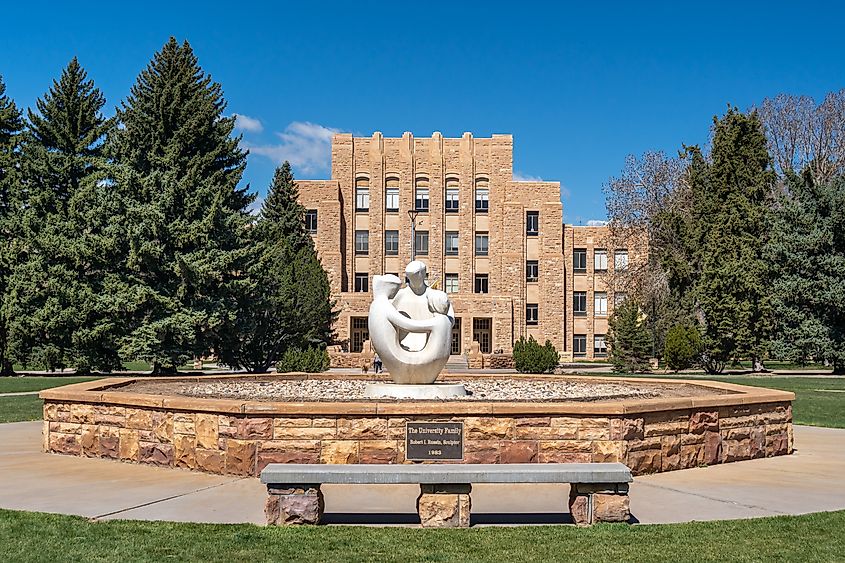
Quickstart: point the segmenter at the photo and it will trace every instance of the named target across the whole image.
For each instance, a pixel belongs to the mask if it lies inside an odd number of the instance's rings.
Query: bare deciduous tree
[[[758,109],[759,116],[765,127],[770,152],[774,158],[779,173],[793,172],[799,173],[808,167],[816,180],[824,182],[845,171],[845,89],[829,93],[819,106],[812,97],[783,94],[763,100]]]

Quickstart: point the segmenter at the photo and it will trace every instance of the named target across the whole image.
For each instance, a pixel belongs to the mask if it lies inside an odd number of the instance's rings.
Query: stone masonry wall
[[[44,450],[51,453],[103,458],[204,471],[217,474],[256,475],[269,463],[405,463],[405,422],[411,420],[464,422],[465,463],[625,462],[637,475],[792,453],[793,445],[791,404],[787,402],[677,410],[621,416],[523,414],[476,416],[423,414],[411,416],[387,415],[356,415],[350,406],[345,414],[295,416],[230,414],[46,400],[44,408]],[[536,404],[526,405],[536,412],[543,412]]]

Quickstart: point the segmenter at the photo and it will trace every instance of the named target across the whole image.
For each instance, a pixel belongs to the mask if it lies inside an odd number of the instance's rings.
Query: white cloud
[[[259,145],[245,144],[252,154],[256,154],[267,157],[278,165],[287,159],[300,173],[309,174],[329,170],[331,162],[331,144],[332,136],[341,130],[308,122],[295,122],[289,124],[284,131],[275,133],[280,140],[279,144]]]
[[[264,129],[261,120],[241,114],[234,114],[235,120],[235,128],[239,130],[251,133],[261,133]]]
[[[607,220],[599,220],[591,219],[586,222],[586,225],[590,227],[600,227],[605,226],[609,223],[608,222]]]
[[[264,196],[259,194],[251,204],[247,208],[248,212],[252,215],[258,215],[261,210],[264,199]]]
[[[538,176],[534,176],[527,174],[523,173],[519,171],[513,171],[513,177],[514,181],[525,182],[540,182],[544,180]]]
[[[563,199],[569,199],[571,196],[571,192],[567,187],[562,184],[561,183],[560,189],[561,195]]]

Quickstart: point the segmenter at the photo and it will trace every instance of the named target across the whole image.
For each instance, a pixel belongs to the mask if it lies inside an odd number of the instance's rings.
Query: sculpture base
[[[427,400],[444,399],[467,396],[467,392],[463,384],[453,384],[437,383],[421,385],[406,385],[391,383],[371,383],[366,386],[364,394],[365,398],[377,398],[414,399]]]

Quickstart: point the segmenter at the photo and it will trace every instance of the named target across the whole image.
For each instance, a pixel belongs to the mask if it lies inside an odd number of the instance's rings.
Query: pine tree
[[[10,316],[10,343],[17,359],[28,365],[37,365],[50,369],[72,366],[83,372],[92,368],[108,370],[119,367],[115,334],[119,324],[107,305],[113,296],[105,290],[113,279],[107,258],[113,246],[114,226],[103,220],[107,186],[103,184],[106,170],[102,144],[113,123],[100,113],[106,100],[74,57],[44,96],[37,101],[37,112],[29,111],[29,129],[25,135],[22,151],[23,188],[19,195],[19,233],[21,245],[9,282],[14,298],[8,308]]]
[[[845,177],[838,177],[823,183],[815,183],[811,174],[805,172],[803,178],[792,176],[788,179],[788,189],[780,199],[777,209],[772,215],[770,240],[767,247],[767,259],[777,269],[773,287],[777,324],[776,338],[773,346],[780,356],[796,362],[823,361],[832,364],[835,374],[845,374]]]
[[[252,372],[265,372],[282,359],[288,351],[301,350],[324,348],[333,339],[332,324],[337,316],[331,300],[328,278],[319,261],[311,237],[305,229],[304,220],[305,211],[298,199],[298,189],[287,161],[276,170],[258,219],[250,234],[252,257],[248,270],[248,289],[242,293],[238,305],[235,325],[220,346],[221,358],[227,364],[244,368]]]
[[[652,354],[652,338],[638,304],[633,299],[629,299],[618,306],[609,320],[609,330],[607,335],[611,361],[615,372],[624,373],[646,372],[651,370],[649,361]]]
[[[245,236],[250,221],[247,208],[253,199],[244,188],[238,188],[246,163],[246,155],[239,147],[240,137],[233,136],[234,118],[223,116],[226,105],[220,85],[202,70],[190,45],[171,38],[140,74],[117,115],[124,126],[114,134],[110,149],[120,168],[115,179],[129,216],[129,243],[126,276],[136,300],[130,331],[121,348],[123,356],[152,362],[155,372],[172,371],[180,364],[209,351],[232,323],[247,252]]]
[[[690,183],[692,192],[691,229],[693,286],[690,292],[692,310],[703,329],[704,366],[710,372],[720,372],[729,360],[750,358],[756,369],[761,368],[772,326],[769,267],[762,255],[767,234],[766,223],[771,191],[775,177],[762,128],[756,113],[746,115],[731,107],[724,117],[714,119],[714,133],[710,163],[706,161],[696,148],[691,149]]]
[[[14,248],[16,244],[15,230],[16,216],[12,202],[15,194],[19,189],[19,147],[21,134],[24,125],[21,113],[13,100],[6,95],[6,86],[0,76],[0,375],[11,375],[13,370],[8,348],[8,326],[7,307],[9,303],[8,294],[8,281]]]

